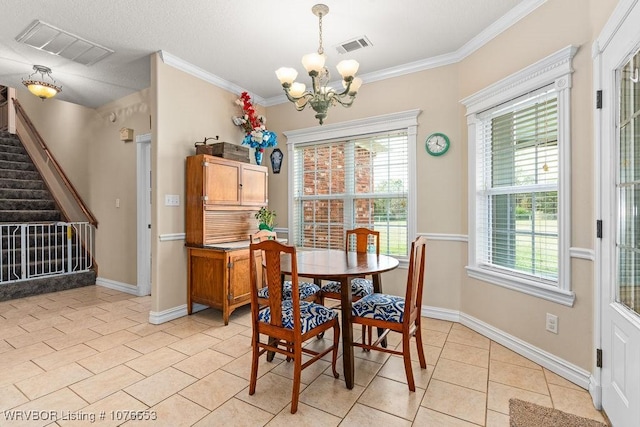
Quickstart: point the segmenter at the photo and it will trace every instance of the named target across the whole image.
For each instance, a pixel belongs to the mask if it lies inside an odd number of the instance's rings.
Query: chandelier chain
[[[324,52],[323,46],[322,29],[322,19],[323,15],[321,12],[318,14],[319,18],[319,43],[318,54],[322,55]]]

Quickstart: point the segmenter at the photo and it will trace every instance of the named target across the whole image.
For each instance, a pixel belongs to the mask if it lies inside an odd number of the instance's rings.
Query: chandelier
[[[329,13],[329,7],[321,3],[312,7],[312,12],[319,18],[319,47],[317,53],[308,54],[303,56],[302,63],[312,80],[312,88],[308,92],[304,83],[294,82],[298,74],[295,69],[286,67],[279,68],[276,73],[288,99],[293,102],[297,111],[302,111],[308,104],[315,112],[321,126],[326,117],[328,108],[337,104],[347,107],[351,106],[362,83],[361,79],[354,76],[360,66],[356,60],[344,60],[338,63],[336,67],[343,79],[342,83],[344,88],[343,92],[338,92],[333,88],[328,86],[330,75],[328,70],[325,66],[326,57],[324,53],[322,35],[322,18]]]
[[[45,66],[39,65],[34,65],[33,68],[34,72],[27,77],[27,79],[23,79],[22,83],[27,87],[30,92],[43,100],[51,98],[58,94],[62,89],[51,76],[51,69]],[[36,73],[40,74],[41,78],[34,77]]]

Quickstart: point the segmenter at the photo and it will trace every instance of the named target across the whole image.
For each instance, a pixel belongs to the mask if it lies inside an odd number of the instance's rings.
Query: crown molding
[[[360,75],[364,83],[369,83],[401,76],[460,62],[546,2],[548,0],[524,0],[460,48],[454,52],[420,60],[390,68]],[[158,54],[164,63],[208,82],[230,92],[238,94],[242,93],[245,89],[204,70],[161,49]],[[282,104],[289,102],[284,94],[268,98],[263,98],[251,93],[254,103],[267,107]],[[340,81],[329,83],[333,87],[341,87]]]
[[[240,86],[230,82],[204,70],[164,50],[160,50],[158,53],[161,59],[165,64],[192,75],[200,79],[208,82],[216,86],[228,91],[239,95],[246,90]],[[265,105],[265,99],[254,94],[250,94],[254,104]]]
[[[524,0],[460,48],[454,52],[420,60],[398,66],[361,75],[360,76],[365,84],[418,72],[439,67],[458,63],[479,49],[500,34],[528,15],[548,0]],[[288,102],[285,95],[278,96],[265,99],[265,106],[272,106]],[[330,84],[339,86],[340,82]]]

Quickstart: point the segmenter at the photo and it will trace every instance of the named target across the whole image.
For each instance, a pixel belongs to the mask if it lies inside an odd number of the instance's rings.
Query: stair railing
[[[42,277],[88,271],[93,267],[93,259],[91,255],[94,250],[94,227],[87,222],[79,223],[56,222],[58,223],[49,223],[0,224],[0,244],[1,248],[0,267],[0,283],[22,281]]]
[[[71,221],[88,222],[97,228],[98,222],[84,202],[75,188],[66,175],[21,105],[16,98],[12,98],[18,120],[18,134],[31,158],[50,190],[67,220]],[[24,128],[25,134],[21,132]]]

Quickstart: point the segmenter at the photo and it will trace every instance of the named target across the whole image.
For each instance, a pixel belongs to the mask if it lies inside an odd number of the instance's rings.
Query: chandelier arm
[[[297,111],[301,111],[307,106],[309,101],[313,96],[309,91],[305,91],[300,97],[294,97],[290,95],[288,87],[282,87],[288,100],[293,103]],[[303,103],[299,105],[299,101],[304,99]]]
[[[337,96],[332,99],[335,101],[344,107],[350,107],[353,103],[355,99],[355,95],[353,96],[349,95],[349,99],[346,101],[341,100],[345,97],[339,97]]]

